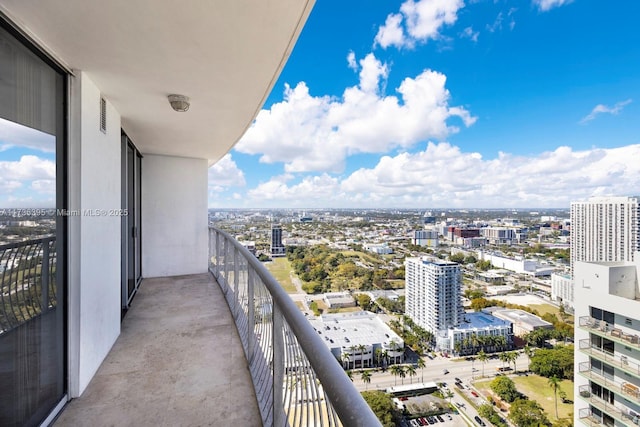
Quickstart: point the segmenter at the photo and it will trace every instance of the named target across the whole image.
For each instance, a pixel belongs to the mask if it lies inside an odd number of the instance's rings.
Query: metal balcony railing
[[[0,335],[17,327],[55,307],[56,303],[56,241],[54,235],[43,238],[25,241],[0,246]]]
[[[640,335],[633,333],[627,332],[615,324],[607,322],[603,320],[599,320],[589,316],[581,316],[578,325],[581,329],[588,331],[597,335],[602,336],[631,348],[640,349]]]
[[[628,356],[607,351],[592,344],[589,339],[584,339],[579,341],[579,349],[584,353],[595,357],[595,358],[605,362],[610,365],[619,368],[632,374],[637,377],[640,377],[640,364],[634,362],[634,359],[630,360]]]
[[[256,257],[230,235],[214,227],[209,227],[209,268],[222,288],[234,318],[244,349],[251,373],[262,418],[263,425],[268,426],[381,426],[380,422],[351,382],[339,363],[292,300]]]

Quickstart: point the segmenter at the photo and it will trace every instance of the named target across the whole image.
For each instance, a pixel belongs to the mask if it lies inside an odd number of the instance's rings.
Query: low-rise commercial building
[[[546,321],[535,315],[519,309],[509,309],[497,308],[491,309],[485,309],[495,317],[511,322],[513,326],[513,332],[514,336],[521,337],[526,334],[538,329],[553,329],[553,325],[549,322]]]
[[[353,307],[356,305],[355,300],[352,295],[348,292],[334,292],[332,293],[324,293],[323,299],[326,304],[328,308],[338,308]]]
[[[469,312],[464,314],[463,320],[459,325],[450,327],[449,329],[439,331],[436,335],[436,350],[465,355],[473,354],[484,347],[485,351],[493,349],[496,351],[498,346],[502,347],[502,343],[506,349],[511,348],[512,344],[512,325],[509,321],[495,317],[488,313],[484,312]],[[486,337],[504,337],[504,341],[492,340]]]
[[[329,314],[310,320],[311,324],[337,359],[342,362],[346,369],[357,367],[369,367],[383,363],[403,363],[404,341],[374,313],[364,311],[351,313]]]

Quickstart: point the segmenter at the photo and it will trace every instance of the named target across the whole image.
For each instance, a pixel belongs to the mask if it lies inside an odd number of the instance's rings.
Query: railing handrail
[[[14,249],[20,247],[42,242],[51,241],[56,239],[55,234],[46,236],[34,239],[24,240],[17,242],[13,242],[0,245],[0,252],[8,249]]]
[[[233,237],[228,233],[213,226],[208,227],[225,237],[245,259],[249,265],[256,273],[270,293],[274,302],[280,309],[289,327],[294,333],[298,342],[312,366],[341,421],[348,426],[381,426],[380,422],[369,406],[348,377],[336,359],[309,322],[290,297],[261,262]]]

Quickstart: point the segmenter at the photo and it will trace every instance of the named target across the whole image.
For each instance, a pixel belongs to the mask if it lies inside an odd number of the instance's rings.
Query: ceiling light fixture
[[[190,101],[188,97],[183,95],[172,94],[168,95],[168,99],[171,106],[175,111],[180,112],[185,112],[189,110],[190,105]]]

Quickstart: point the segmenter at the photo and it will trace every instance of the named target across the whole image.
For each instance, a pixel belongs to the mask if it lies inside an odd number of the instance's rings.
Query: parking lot
[[[412,427],[417,427],[430,425],[445,426],[461,426],[466,424],[459,414],[455,414],[442,414],[437,416],[421,417],[414,419],[409,420],[408,426]]]

